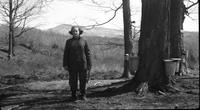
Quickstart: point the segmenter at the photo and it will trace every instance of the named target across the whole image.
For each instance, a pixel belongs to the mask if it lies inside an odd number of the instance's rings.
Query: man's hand
[[[68,70],[68,67],[66,66],[63,68],[66,70]]]
[[[86,82],[88,83],[90,79],[90,70],[87,70],[87,78]]]

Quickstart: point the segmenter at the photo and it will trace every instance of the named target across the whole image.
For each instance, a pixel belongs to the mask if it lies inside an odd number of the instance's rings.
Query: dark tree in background
[[[132,40],[132,32],[131,17],[130,4],[130,0],[122,0],[123,4],[123,13],[124,29],[124,48],[125,52],[124,50],[125,55],[124,60],[124,71],[122,77],[127,78],[131,77],[130,76],[129,60],[128,62],[128,60],[130,55],[134,52],[132,52],[133,47]]]
[[[138,52],[139,60],[139,66],[135,76],[134,79],[138,84],[144,85],[148,85],[148,87],[156,89],[161,89],[165,87],[166,85],[170,84],[171,80],[165,73],[164,63],[163,60],[169,58],[170,56],[170,8],[171,0],[142,0],[142,11],[141,28],[141,32],[139,42],[139,54]],[[143,88],[144,88],[144,86],[140,86],[139,90]]]

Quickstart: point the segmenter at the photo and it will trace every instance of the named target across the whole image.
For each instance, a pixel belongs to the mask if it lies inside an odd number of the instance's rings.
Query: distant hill
[[[84,36],[89,36],[93,37],[91,36],[107,37],[123,37],[123,32],[122,30],[112,29],[99,27],[95,27],[91,29],[84,29],[83,27],[84,32]],[[53,32],[62,34],[67,35],[69,35],[69,33],[68,33],[72,26],[73,25],[63,24],[61,25],[59,25],[53,28],[48,29],[48,31],[52,31]]]

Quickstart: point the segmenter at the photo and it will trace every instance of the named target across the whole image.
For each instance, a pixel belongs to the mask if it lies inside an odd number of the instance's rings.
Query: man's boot
[[[80,95],[80,100],[82,100],[86,101],[87,99],[85,93],[84,95]]]
[[[70,100],[72,101],[76,101],[77,99],[77,97],[76,92],[72,92],[72,94]]]

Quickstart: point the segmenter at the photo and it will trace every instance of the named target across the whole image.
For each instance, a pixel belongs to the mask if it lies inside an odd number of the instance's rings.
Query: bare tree
[[[133,35],[132,37],[132,26],[131,15],[130,0],[122,0],[122,4],[119,6],[118,7],[114,5],[114,2],[113,5],[115,8],[113,8],[109,6],[102,6],[101,3],[96,2],[98,1],[92,0],[91,0],[93,4],[94,3],[97,7],[103,8],[107,10],[106,12],[111,11],[115,12],[114,13],[112,17],[108,20],[106,22],[100,23],[96,22],[96,24],[92,25],[88,25],[93,27],[103,25],[107,23],[108,23],[114,19],[116,15],[118,10],[123,6],[123,14],[124,30],[124,56],[125,54],[124,61],[124,71],[122,75],[123,78],[129,78],[130,76],[130,72],[129,59],[130,55],[132,55],[133,48],[132,39]]]
[[[124,64],[124,72],[122,76],[122,77],[129,78],[130,76],[129,62],[129,58],[130,56],[133,52],[132,53],[133,49],[132,51],[133,46],[132,42],[131,38],[132,40],[132,30],[131,17],[130,4],[130,0],[123,0],[123,12],[124,28],[124,48],[125,52],[123,53],[125,53]]]
[[[52,0],[1,0],[0,3],[0,13],[2,17],[2,19],[7,26],[8,24],[9,30],[8,28],[9,42],[9,48],[8,55],[9,59],[13,57],[14,55],[14,48],[13,50],[15,43],[15,38],[19,37],[24,33],[33,28],[28,28],[28,23],[33,20],[32,18],[36,16],[34,15],[38,15],[38,14],[45,5],[48,5],[46,4]]]
[[[122,0],[122,4],[118,7],[115,6],[115,8],[111,8],[110,6],[103,6],[99,3],[94,0],[91,1],[95,4],[96,4],[97,7],[100,7],[108,10],[105,12],[112,11],[114,12],[114,16],[107,21],[103,23],[97,23],[92,27],[102,25],[107,23],[114,19],[118,10],[123,6],[123,14],[124,30],[124,71],[122,75],[122,78],[128,78],[130,77],[130,73],[133,72],[129,69],[131,68],[129,59],[133,54],[133,41],[132,43],[133,37],[134,39],[137,33],[138,35],[138,31],[136,34],[135,29],[136,28],[133,24],[135,23],[135,21],[131,21],[131,15],[134,15],[130,13],[132,13],[136,14],[137,10],[131,10],[130,5],[130,0]],[[135,35],[132,35],[132,26],[134,28],[134,32],[133,34]],[[122,46],[119,44],[115,44],[115,46]]]

